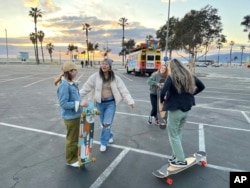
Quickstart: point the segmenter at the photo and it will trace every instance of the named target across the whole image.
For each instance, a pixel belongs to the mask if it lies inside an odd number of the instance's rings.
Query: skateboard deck
[[[78,166],[81,167],[87,167],[91,162],[95,162],[97,160],[93,157],[92,156],[93,141],[94,133],[94,119],[95,115],[99,115],[99,112],[95,109],[93,100],[92,102],[90,99],[88,102],[89,106],[83,109],[81,116],[80,128],[79,131],[78,150]]]
[[[161,79],[160,82],[159,82],[161,86],[157,89],[157,117],[159,121],[160,127],[161,129],[165,129],[167,124],[166,119],[167,121],[167,112],[162,110],[163,108],[163,103],[160,102],[160,96],[161,90],[165,81],[164,79]]]
[[[170,185],[171,183],[172,185],[173,181],[171,178],[167,177],[174,174],[176,174],[185,170],[195,165],[200,163],[202,166],[206,166],[207,163],[206,158],[206,152],[200,151],[199,151],[195,153],[194,152],[193,156],[186,158],[187,162],[187,166],[185,167],[178,167],[170,166],[170,164],[169,163],[164,165],[159,169],[153,172],[152,174],[158,178],[166,178],[165,182]]]

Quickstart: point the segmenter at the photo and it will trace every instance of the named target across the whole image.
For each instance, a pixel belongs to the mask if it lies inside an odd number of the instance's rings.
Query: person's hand
[[[83,100],[83,101],[80,102],[80,106],[84,107],[88,107],[89,103],[88,105],[88,102]]]
[[[130,106],[133,110],[135,106],[134,105],[134,104],[130,104]]]

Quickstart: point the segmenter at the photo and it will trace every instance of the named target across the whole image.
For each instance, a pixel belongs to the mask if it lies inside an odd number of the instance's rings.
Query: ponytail
[[[64,74],[63,72],[62,74],[55,78],[54,83],[56,87],[60,81],[61,81],[62,77]]]

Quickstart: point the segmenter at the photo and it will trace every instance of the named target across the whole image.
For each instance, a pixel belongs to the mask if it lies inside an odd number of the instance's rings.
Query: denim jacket
[[[57,90],[57,95],[58,99],[61,109],[61,115],[63,119],[67,120],[79,118],[81,114],[82,110],[82,108],[79,108],[77,112],[75,110],[75,105],[79,105],[79,103],[81,100],[78,87],[75,83],[71,82],[66,81],[68,80],[62,79]]]

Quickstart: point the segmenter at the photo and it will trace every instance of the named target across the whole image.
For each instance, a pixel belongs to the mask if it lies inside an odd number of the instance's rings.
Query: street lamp
[[[9,62],[8,55],[8,46],[7,33],[7,29],[5,29],[6,39],[6,48],[7,60],[7,64]]]
[[[168,16],[167,25],[166,40],[165,55],[164,59],[165,63],[166,63],[168,59],[167,55],[168,47],[168,42],[169,28],[169,24],[170,10],[170,0],[169,0],[168,7]]]

